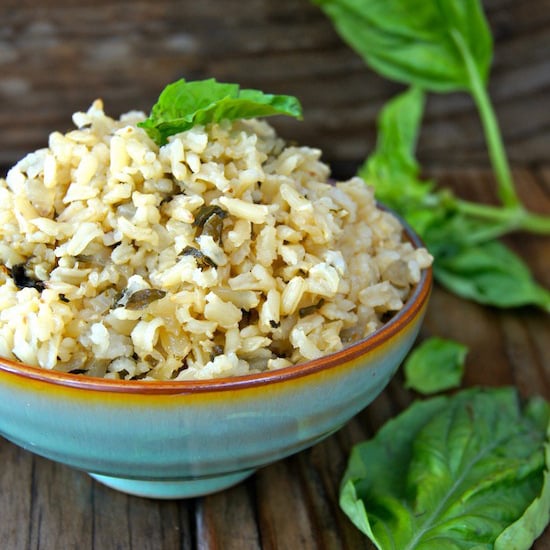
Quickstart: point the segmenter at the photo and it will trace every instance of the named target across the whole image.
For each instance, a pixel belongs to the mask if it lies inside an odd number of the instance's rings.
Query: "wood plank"
[[[129,496],[106,487],[99,483],[94,482],[93,491],[93,527],[94,535],[92,549],[122,549],[131,548],[156,549],[160,548],[190,550],[196,547],[196,538],[194,526],[194,501],[160,501]]]
[[[27,527],[30,532],[29,547],[44,550],[56,550],[60,548],[75,549],[92,547],[92,539],[93,525],[90,519],[93,514],[90,497],[92,489],[92,480],[85,474],[62,465],[39,457],[33,457],[32,485],[30,491],[31,505],[30,514],[27,518]]]
[[[533,340],[542,340],[545,333],[547,340],[549,335],[547,328],[539,324],[535,324],[532,319],[530,324],[525,323],[533,315],[515,315],[507,314],[502,316],[501,324],[507,353],[509,358],[513,375],[513,384],[517,387],[521,394],[526,396],[539,395],[545,397],[550,395],[550,380],[547,366],[545,368],[544,357],[533,344]]]
[[[34,458],[31,454],[0,438],[0,463],[2,467],[0,471],[0,548],[9,549],[28,548],[30,543],[30,529],[29,520],[31,513],[31,489],[34,465]]]
[[[308,0],[249,0],[245,7],[235,0],[213,0],[181,3],[176,0],[100,2],[76,2],[72,0],[40,0],[16,2],[11,0],[0,3],[0,66],[0,163],[4,171],[26,153],[45,145],[50,132],[70,128],[72,112],[86,109],[97,96],[104,99],[108,112],[115,116],[132,109],[149,110],[164,85],[182,76],[192,79],[212,76],[272,92],[299,95],[307,116],[302,124],[276,120],[275,124],[285,136],[304,144],[322,148],[330,163],[359,162],[375,144],[375,121],[380,106],[401,87],[375,75],[337,35],[328,19]],[[537,163],[547,159],[550,134],[550,63],[550,0],[488,0],[484,2],[495,39],[496,52],[490,87],[511,159],[519,163]],[[427,164],[444,164],[448,166],[487,165],[488,161],[474,103],[462,93],[430,97],[420,144],[419,156]]]
[[[308,506],[305,500],[298,469],[297,457],[291,457],[258,471],[256,475],[256,484],[258,523],[260,528],[261,546],[264,550],[274,550],[282,548],[300,548],[306,550],[318,548],[318,534],[320,526],[317,522],[318,518],[310,516]]]
[[[202,550],[239,550],[246,549],[253,550],[262,548],[260,541],[260,534],[258,529],[255,506],[255,489],[253,481],[249,480],[223,492],[198,499],[196,506],[196,525],[197,549]]]

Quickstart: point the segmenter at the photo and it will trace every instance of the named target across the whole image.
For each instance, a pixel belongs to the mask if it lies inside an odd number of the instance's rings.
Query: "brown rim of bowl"
[[[347,346],[336,352],[311,360],[277,370],[238,376],[203,380],[165,381],[114,380],[67,373],[35,367],[0,357],[0,371],[51,384],[86,390],[120,393],[154,395],[163,394],[170,395],[238,390],[265,384],[270,384],[298,378],[328,369],[353,359],[380,346],[412,321],[417,315],[427,301],[430,295],[433,275],[431,267],[422,271],[421,277],[403,308],[396,313],[390,320],[372,334]],[[392,212],[403,225],[405,235],[415,248],[423,247],[422,241],[404,221],[401,217]]]

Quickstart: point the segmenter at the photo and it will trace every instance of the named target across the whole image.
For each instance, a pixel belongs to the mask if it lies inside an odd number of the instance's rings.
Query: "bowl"
[[[0,358],[0,434],[23,448],[53,460],[87,472],[98,481],[123,492],[153,498],[187,498],[215,492],[238,483],[259,468],[316,444],[337,430],[378,396],[388,383],[416,339],[427,305],[432,283],[432,274],[430,269],[423,271],[421,278],[403,308],[375,333],[335,353],[276,371],[208,381],[158,382],[108,380],[45,370]],[[409,228],[406,232],[414,246],[422,245]]]

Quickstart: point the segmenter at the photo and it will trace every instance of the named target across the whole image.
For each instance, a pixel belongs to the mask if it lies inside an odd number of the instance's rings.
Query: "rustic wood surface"
[[[375,140],[374,121],[381,106],[400,87],[374,75],[354,52],[343,44],[322,12],[308,0],[154,0],[1,0],[0,5],[0,164],[10,165],[28,151],[44,146],[51,130],[69,128],[73,111],[85,110],[96,97],[104,98],[107,111],[114,116],[131,109],[149,110],[164,85],[183,76],[190,79],[212,77],[272,92],[297,95],[304,104],[306,122],[278,119],[277,124],[284,133],[302,143],[321,147],[331,164],[364,158]],[[513,162],[517,164],[535,163],[547,160],[550,138],[550,0],[483,0],[497,46],[490,88]],[[463,93],[430,97],[419,150],[423,161],[443,165],[483,165],[487,160],[473,103]]]
[[[352,445],[373,435],[383,423],[400,412],[418,397],[403,388],[402,376],[399,372],[380,397],[333,436],[308,450],[264,468],[236,487],[208,497],[178,501],[158,501],[129,496],[115,492],[95,482],[86,474],[35,456],[0,438],[0,549],[5,550],[89,550],[169,550],[176,549],[225,550],[352,549],[373,548],[338,508],[338,487]],[[489,386],[516,385],[523,396],[541,395],[550,399],[550,316],[533,308],[502,311],[464,301],[436,286],[420,338],[436,335],[458,339],[470,347],[464,386]],[[518,234],[508,241],[529,264],[540,282],[550,288],[550,239]],[[477,169],[459,172],[435,173],[438,180],[464,196],[486,201],[492,200],[492,176]],[[550,213],[550,167],[537,170],[517,170],[515,174],[526,203],[539,212]],[[534,550],[550,549],[550,528],[533,545]]]

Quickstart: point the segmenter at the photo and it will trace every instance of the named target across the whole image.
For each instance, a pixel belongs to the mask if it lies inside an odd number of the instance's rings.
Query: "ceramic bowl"
[[[208,381],[163,382],[115,381],[54,372],[0,359],[0,434],[24,448],[45,457],[88,472],[100,482],[124,492],[153,498],[182,498],[208,494],[236,484],[261,467],[313,445],[333,433],[380,394],[413,344],[419,330],[427,304],[432,282],[431,270],[426,270],[404,308],[374,334],[336,353],[277,371]],[[408,235],[416,247],[420,244],[413,234]]]

